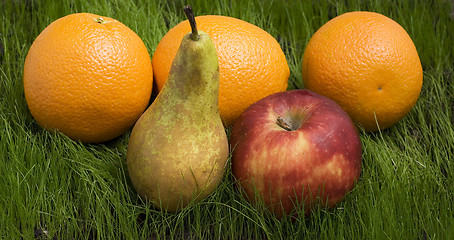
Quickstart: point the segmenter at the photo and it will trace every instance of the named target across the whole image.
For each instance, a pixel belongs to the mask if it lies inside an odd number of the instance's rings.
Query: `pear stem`
[[[191,39],[195,41],[197,41],[199,38],[199,36],[195,19],[192,8],[190,5],[187,5],[183,7],[183,9],[186,15],[191,26],[192,31],[191,35]]]

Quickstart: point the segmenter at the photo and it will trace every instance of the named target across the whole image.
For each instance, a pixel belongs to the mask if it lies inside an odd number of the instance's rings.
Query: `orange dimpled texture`
[[[217,50],[219,62],[220,74],[219,105],[220,114],[225,126],[230,126],[248,106],[264,97],[273,93],[287,90],[289,70],[285,56],[278,42],[269,33],[258,27],[242,20],[230,17],[214,15],[196,17],[197,29],[209,34]],[[159,92],[163,86],[169,73],[171,64],[184,35],[191,31],[188,21],[183,21],[170,30],[162,39],[158,45],[152,59],[155,81]]]
[[[354,122],[363,127],[365,131],[374,131],[387,128],[399,121],[412,109],[419,97],[423,81],[423,74],[420,60],[416,49],[409,35],[398,23],[383,15],[371,12],[349,12],[332,19],[320,28],[309,41],[304,53],[302,71],[304,87],[333,99],[348,113]]]
[[[23,78],[25,95],[29,109],[37,123],[46,129],[52,131],[57,130],[74,140],[90,143],[103,142],[117,137],[133,126],[147,106],[150,99],[153,82],[153,75],[150,57],[142,40],[130,29],[117,20],[88,13],[78,13],[65,16],[53,22],[40,33],[31,46],[25,61]]]

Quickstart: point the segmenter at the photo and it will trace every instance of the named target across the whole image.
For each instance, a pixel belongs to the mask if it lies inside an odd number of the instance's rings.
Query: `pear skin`
[[[127,153],[127,165],[130,178],[134,187],[140,196],[150,201],[156,207],[169,212],[177,212],[192,202],[199,202],[214,191],[221,181],[224,175],[229,154],[228,140],[220,116],[218,106],[219,78],[219,69],[217,53],[215,47],[208,34],[196,30],[194,19],[193,31],[184,37],[172,64],[169,76],[163,88],[154,101],[138,120],[133,128],[129,141]]]

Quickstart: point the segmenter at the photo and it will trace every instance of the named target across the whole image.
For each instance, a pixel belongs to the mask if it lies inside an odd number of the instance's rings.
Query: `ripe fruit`
[[[259,27],[238,19],[230,17],[209,15],[196,17],[198,29],[207,32],[213,41],[217,50],[219,62],[220,74],[219,106],[221,117],[225,126],[230,126],[243,110],[256,101],[270,94],[286,90],[289,74],[289,70],[285,56],[277,41],[268,33]],[[167,78],[171,64],[182,38],[191,29],[187,20],[173,27],[162,39],[158,45],[152,59],[155,81],[159,92]]]
[[[58,130],[72,139],[91,143],[107,141],[120,135],[130,128],[140,116],[147,106],[151,95],[153,81],[152,64],[147,50],[141,39],[130,29],[118,21],[110,18],[87,13],[78,13],[65,16],[53,22],[40,33],[31,46],[25,61],[24,72],[24,89],[28,106],[37,123],[48,130]]]
[[[218,110],[219,70],[216,50],[208,34],[196,30],[194,18],[189,7],[185,7],[185,11],[194,27],[192,33],[188,33],[184,38],[173,62],[169,77],[161,92],[152,104],[138,120],[132,131],[129,142],[127,156],[128,171],[132,182],[139,195],[148,200],[160,209],[171,212],[175,212],[182,209],[192,202],[199,202],[214,191],[222,179],[229,154],[228,141]]]
[[[340,106],[330,99],[307,90],[300,89],[276,93],[266,97],[253,104],[244,111],[233,126],[230,137],[230,144],[233,148],[232,159],[232,168],[233,174],[240,184],[249,200],[254,202],[257,196],[261,198],[266,206],[279,217],[284,213],[292,215],[296,205],[304,205],[304,210],[307,214],[317,204],[324,206],[332,207],[342,199],[346,193],[352,189],[360,174],[361,168],[361,144],[357,130],[347,113]]]
[[[333,99],[349,114],[353,121],[360,125],[367,131],[373,131],[388,128],[403,118],[414,106],[420,94],[423,78],[421,63],[415,47],[407,32],[396,22],[380,14],[371,12],[349,12],[332,19],[320,28],[309,41],[304,53],[302,71],[304,87]]]

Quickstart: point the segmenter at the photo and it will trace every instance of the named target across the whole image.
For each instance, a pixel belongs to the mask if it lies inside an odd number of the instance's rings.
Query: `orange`
[[[40,33],[31,46],[25,61],[23,81],[26,100],[30,111],[37,123],[46,129],[51,131],[58,130],[72,139],[88,143],[103,142],[114,138],[120,135],[130,128],[140,116],[147,106],[150,98],[153,84],[153,75],[151,61],[147,49],[141,39],[130,29],[118,21],[110,18],[87,13],[78,13],[65,16],[53,22]]]
[[[336,17],[327,22],[313,35],[305,49],[302,66],[303,83],[305,88],[326,96],[337,102],[350,116],[354,122],[363,127],[364,131],[374,131],[387,128],[399,121],[412,109],[418,99],[422,87],[423,77],[421,63],[416,49],[409,35],[398,23],[383,15],[371,12],[349,12]]]
[[[215,45],[218,54],[220,74],[219,98],[219,111],[225,126],[230,126],[248,106],[264,97],[273,93],[286,90],[289,74],[289,70],[285,56],[278,42],[268,33],[262,29],[245,21],[227,16],[209,15],[196,17],[197,29],[207,32]],[[184,35],[190,32],[191,28],[187,20],[173,27],[160,41],[153,55],[152,61],[155,81],[159,92],[163,86],[169,73],[171,64]]]

